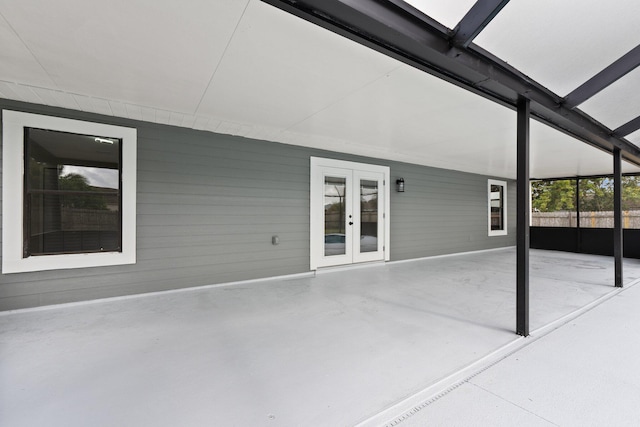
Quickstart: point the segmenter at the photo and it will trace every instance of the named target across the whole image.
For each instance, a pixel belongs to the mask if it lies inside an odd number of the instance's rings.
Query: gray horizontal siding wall
[[[135,127],[138,131],[137,230],[137,261],[135,265],[10,274],[0,275],[0,310],[29,307],[291,274],[309,272],[309,157],[316,156],[391,166],[392,181],[399,177],[405,177],[407,192],[391,194],[391,258],[397,260],[515,245],[515,185],[509,184],[508,205],[509,236],[487,237],[487,177],[477,175],[336,153],[206,132],[0,100],[1,108]],[[280,244],[274,247],[270,241],[273,235],[280,235]]]
[[[507,182],[507,222],[508,234],[504,236],[488,236],[488,224],[487,177],[447,170],[404,164],[391,164],[392,181],[401,176],[405,179],[406,193],[391,193],[391,252],[393,259],[405,259],[494,248],[515,245],[516,221],[515,215],[516,199],[516,189],[515,182]]]

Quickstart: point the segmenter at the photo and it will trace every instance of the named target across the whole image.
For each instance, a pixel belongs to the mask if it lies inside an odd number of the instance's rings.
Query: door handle
[[[349,222],[349,225],[353,225],[353,222]]]

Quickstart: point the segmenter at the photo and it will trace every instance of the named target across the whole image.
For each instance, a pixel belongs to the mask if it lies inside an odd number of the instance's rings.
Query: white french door
[[[333,266],[364,262],[388,260],[387,242],[388,238],[388,183],[389,168],[379,166],[317,158],[311,158],[311,269],[315,270],[319,267]]]

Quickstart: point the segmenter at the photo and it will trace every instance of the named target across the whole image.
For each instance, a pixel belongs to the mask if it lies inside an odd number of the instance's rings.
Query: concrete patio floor
[[[15,426],[215,426],[341,426],[420,422],[420,418],[403,416],[413,407],[422,406],[416,417],[455,399],[455,391],[425,406],[434,395],[462,380],[465,387],[471,387],[467,377],[489,366],[514,351],[526,352],[570,327],[569,317],[595,301],[619,294],[613,287],[613,258],[531,250],[531,339],[515,336],[515,248],[499,250],[324,272],[317,275],[202,288],[0,314],[0,425]],[[640,279],[640,261],[627,259],[625,263],[625,284]],[[537,329],[540,336],[564,322],[566,326],[534,342]],[[452,403],[458,412],[466,409]]]
[[[477,373],[453,385],[442,393],[425,400],[383,425],[400,427],[445,426],[581,426],[639,426],[640,422],[640,336],[637,329],[640,324],[640,287],[636,284],[617,293],[612,298],[538,339],[533,334],[527,344]]]

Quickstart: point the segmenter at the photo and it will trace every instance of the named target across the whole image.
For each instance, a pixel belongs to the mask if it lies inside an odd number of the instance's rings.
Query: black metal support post
[[[621,162],[621,152],[619,148],[615,148],[613,153],[614,165],[614,239],[615,276],[615,287],[623,287],[623,246],[622,201],[622,185]]]
[[[477,1],[474,5],[458,24],[454,30],[453,43],[467,48],[473,40],[488,24],[510,0],[486,0],[484,1]]]
[[[525,337],[529,335],[529,257],[530,235],[530,199],[529,152],[530,100],[520,96],[517,103],[517,294],[516,333]]]
[[[614,130],[614,134],[620,137],[624,137],[640,129],[640,116],[633,119]]]
[[[640,65],[640,44],[627,53],[566,96],[565,103],[573,108],[579,105],[635,69]]]
[[[581,204],[580,191],[580,178],[578,175],[576,178],[576,188],[575,186],[576,195],[575,193],[576,223],[577,237],[576,248],[578,252],[581,252],[581,248],[582,244],[581,237],[580,213],[581,209],[580,202]]]

